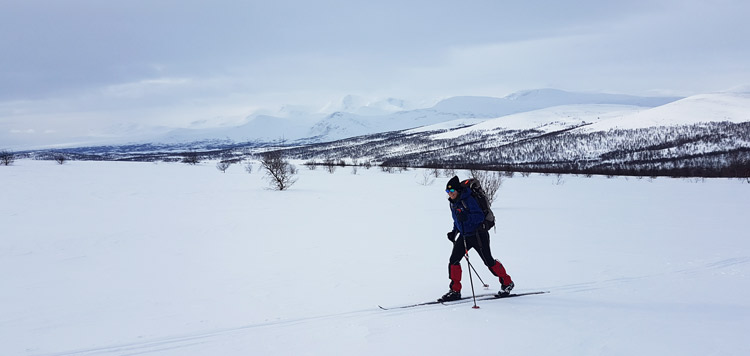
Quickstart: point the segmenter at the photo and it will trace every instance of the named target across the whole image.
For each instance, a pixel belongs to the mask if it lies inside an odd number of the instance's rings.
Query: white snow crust
[[[750,319],[750,244],[747,233],[750,190],[746,182],[725,179],[693,180],[518,175],[505,179],[493,207],[499,223],[492,235],[492,250],[515,280],[517,292],[550,291],[544,295],[480,302],[478,311],[467,304],[383,311],[376,305],[393,306],[433,300],[448,290],[447,263],[451,246],[444,234],[452,227],[442,177],[432,183],[421,170],[390,174],[375,170],[341,168],[334,173],[300,167],[298,181],[289,191],[270,191],[258,170],[250,175],[238,164],[221,174],[210,161],[194,167],[175,163],[70,162],[60,166],[53,162],[21,160],[0,170],[3,194],[0,206],[0,282],[0,355],[556,355],[749,355],[750,349],[746,334]],[[469,257],[492,292],[500,286],[472,250]],[[468,268],[464,262],[464,295],[470,295]],[[477,292],[485,292],[474,276]]]

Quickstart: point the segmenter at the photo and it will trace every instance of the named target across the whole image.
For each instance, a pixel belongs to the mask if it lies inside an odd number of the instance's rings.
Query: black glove
[[[451,231],[447,233],[447,236],[448,240],[455,243],[457,232],[455,231]]]

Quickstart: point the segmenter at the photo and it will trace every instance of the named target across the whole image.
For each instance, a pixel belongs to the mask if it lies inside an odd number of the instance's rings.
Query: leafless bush
[[[58,164],[62,165],[69,159],[63,154],[58,154],[56,155],[55,155],[54,159]]]
[[[286,160],[283,157],[281,153],[277,151],[262,153],[260,162],[261,166],[266,172],[266,176],[271,185],[272,189],[281,191],[287,189],[296,182],[297,169]]]
[[[327,172],[328,172],[332,174],[336,171],[336,164],[334,160],[330,158],[328,158],[323,161],[323,165]]]
[[[4,150],[0,152],[0,164],[7,166],[12,165],[15,160],[15,156],[12,152]]]
[[[230,162],[225,161],[221,161],[216,164],[216,168],[222,172],[224,174],[231,164]]]
[[[434,174],[433,170],[423,170],[421,175],[419,176],[418,177],[417,183],[424,186],[432,185],[435,181],[436,178],[433,176]]]
[[[252,174],[254,167],[253,163],[252,162],[248,162],[244,167],[247,173]]]
[[[304,164],[308,169],[312,171],[317,169],[317,163],[313,160],[311,160],[304,163]]]
[[[382,172],[389,173],[394,173],[396,169],[396,167],[388,166],[381,165],[380,167]]]
[[[552,183],[555,185],[562,185],[566,182],[565,181],[562,174],[557,174],[556,176],[556,180]]]
[[[185,153],[183,157],[182,162],[190,165],[196,165],[200,162],[200,158],[197,152],[191,151],[192,152]]]
[[[494,201],[499,190],[502,184],[502,178],[500,172],[491,171],[471,170],[471,175],[479,181],[487,196],[491,205]]]

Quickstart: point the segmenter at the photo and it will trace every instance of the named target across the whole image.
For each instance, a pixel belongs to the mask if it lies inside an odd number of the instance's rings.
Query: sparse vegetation
[[[491,205],[493,203],[502,184],[502,178],[500,172],[493,171],[471,170],[470,173],[472,177],[477,179],[487,195],[487,196]]]
[[[424,186],[432,185],[435,181],[436,179],[434,176],[433,171],[429,170],[423,170],[421,174],[418,177],[417,183]]]
[[[62,154],[56,154],[54,158],[54,159],[59,165],[63,165],[68,159],[66,155]]]
[[[8,166],[14,163],[15,159],[15,155],[13,152],[5,150],[1,150],[3,151],[0,151],[0,165],[3,165]]]
[[[221,161],[216,164],[216,168],[223,173],[225,173],[227,169],[231,166],[231,163],[227,161]]]
[[[394,131],[324,143],[301,145],[284,149],[285,157],[309,161],[305,165],[311,169],[320,165],[333,174],[336,168],[359,162],[366,168],[378,164],[386,173],[401,172],[409,168],[426,168],[444,171],[443,176],[454,176],[457,169],[475,169],[527,175],[531,173],[658,177],[721,177],[750,178],[750,123],[710,122],[691,125],[591,132],[577,131],[572,128],[551,132],[536,130],[500,130],[480,135],[476,133],[444,139],[437,139],[435,134],[447,132],[443,130],[427,132]],[[154,144],[110,147],[94,147],[27,153],[33,159],[56,159],[58,154],[65,154],[65,160],[109,160],[182,162],[197,165],[201,159],[242,159],[268,149],[269,144],[256,142],[226,146],[201,146],[201,152],[174,153],[174,147]]]
[[[287,189],[297,181],[297,169],[285,159],[279,151],[271,151],[271,152],[262,153],[260,161],[261,167],[265,170],[267,178],[270,184],[272,189],[281,191]]]
[[[185,152],[182,162],[191,165],[196,165],[201,162],[200,161],[200,157],[197,152],[193,151],[190,151],[186,153]]]
[[[329,158],[326,158],[323,162],[322,166],[323,165],[327,172],[333,174],[336,170],[336,165],[333,159]]]

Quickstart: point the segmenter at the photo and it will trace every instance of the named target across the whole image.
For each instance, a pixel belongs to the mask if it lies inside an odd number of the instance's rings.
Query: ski
[[[436,301],[425,302],[407,305],[402,306],[390,307],[387,308],[382,306],[378,305],[379,308],[385,310],[399,309],[430,305],[445,303],[447,302],[442,302],[435,300]],[[477,297],[490,297],[496,295],[495,293],[484,293],[486,294],[477,295]],[[451,302],[458,302],[466,300],[469,300],[473,298],[471,295],[467,297],[463,297],[460,299]]]
[[[425,302],[407,305],[392,307],[385,307],[378,305],[379,309],[385,310],[402,309],[423,306],[440,304],[449,306],[450,305],[459,304],[473,301],[474,296],[470,296],[464,297],[458,300],[445,302],[435,301]],[[541,294],[550,293],[547,291],[538,291],[536,292],[512,293],[506,296],[500,296],[495,293],[488,293],[476,295],[476,301],[484,300],[503,299],[507,298]]]
[[[483,301],[499,299],[503,299],[523,296],[545,294],[550,292],[548,291],[535,291],[537,292],[514,293],[504,296],[500,296],[496,294],[488,295],[490,296],[484,295],[477,295],[476,300],[479,301]],[[459,300],[441,303],[444,305],[449,305],[460,304],[468,302],[472,302],[472,298],[471,297],[467,298],[463,298]]]

